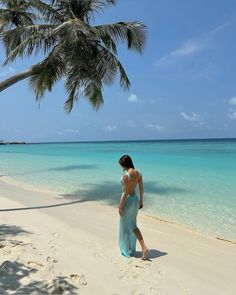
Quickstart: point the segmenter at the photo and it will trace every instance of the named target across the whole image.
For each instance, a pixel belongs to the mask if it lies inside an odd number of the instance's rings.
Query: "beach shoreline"
[[[48,294],[62,290],[61,294],[186,294],[235,294],[236,288],[234,279],[236,275],[235,263],[236,259],[236,248],[235,244],[225,242],[204,234],[184,228],[178,225],[151,218],[140,212],[138,219],[138,224],[150,249],[150,259],[142,262],[140,246],[137,242],[137,256],[129,259],[125,258],[119,253],[118,242],[118,209],[95,201],[69,200],[59,195],[31,191],[5,183],[1,179],[0,186],[1,209],[0,214],[1,223],[0,260],[0,291],[9,294],[13,292],[30,292],[39,288]],[[18,275],[19,271],[24,271],[24,275]],[[8,271],[13,268],[15,272]]]
[[[216,235],[209,233],[203,231],[196,228],[194,228],[185,224],[178,223],[174,221],[166,219],[161,218],[160,216],[149,213],[143,212],[141,212],[142,215],[155,220],[166,223],[172,224],[183,229],[187,230],[191,232],[200,234],[214,238],[224,242],[228,242],[236,245],[236,240],[230,239],[223,236]],[[19,181],[11,177],[2,175],[1,177],[0,175],[0,183],[1,181],[4,183],[8,184],[17,188],[21,188],[30,191],[40,193],[45,193],[53,196],[57,195],[62,196],[64,195],[59,192],[47,189],[42,189],[42,188],[27,184],[26,182]],[[99,203],[99,201],[96,202]]]
[[[73,195],[75,199],[80,197],[89,200],[105,201],[115,207],[117,206],[121,193],[120,179],[122,172],[116,162],[124,150],[133,151],[133,156],[136,161],[136,166],[142,171],[144,183],[145,199],[145,207],[142,211],[166,221],[176,223],[221,239],[236,241],[235,229],[235,214],[236,210],[234,181],[236,173],[234,162],[236,147],[236,141],[228,141],[222,140],[217,143],[210,141],[197,142],[189,140],[186,144],[180,141],[176,143],[161,143],[156,142],[135,144],[129,143],[92,143],[78,144],[74,143],[46,144],[4,147],[0,154],[2,179],[12,184],[35,191]],[[107,161],[102,161],[105,152]]]

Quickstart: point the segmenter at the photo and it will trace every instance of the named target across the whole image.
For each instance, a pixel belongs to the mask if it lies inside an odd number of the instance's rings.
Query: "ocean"
[[[119,201],[121,196],[121,188],[120,179],[123,172],[118,163],[119,158],[124,154],[128,154],[133,158],[134,164],[142,173],[144,182],[144,207],[142,211],[162,219],[186,226],[193,229],[212,235],[236,241],[236,139],[210,139],[208,140],[186,140],[152,141],[83,142],[71,143],[48,143],[17,145],[0,145],[0,175],[5,176],[18,185],[37,190],[53,191],[58,193],[68,200],[75,200],[80,199],[84,201],[96,200],[118,208]]]

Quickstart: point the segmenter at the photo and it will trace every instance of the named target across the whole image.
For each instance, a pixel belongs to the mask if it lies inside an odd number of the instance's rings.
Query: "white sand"
[[[141,209],[138,218],[138,224],[150,250],[149,261],[141,261],[141,249],[137,243],[137,257],[127,258],[120,255],[118,244],[118,230],[119,220],[118,209],[96,202],[80,202],[57,195],[26,190],[0,181],[0,294],[56,294],[107,294],[111,295],[166,294],[176,295],[180,294],[225,295],[236,295],[236,245],[225,241],[221,241],[214,238],[183,227],[158,220],[144,215]]]

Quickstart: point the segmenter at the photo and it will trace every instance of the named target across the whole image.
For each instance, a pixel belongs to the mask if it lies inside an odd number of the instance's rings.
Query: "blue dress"
[[[137,239],[134,233],[134,229],[138,228],[137,227],[137,216],[140,204],[140,200],[138,196],[135,191],[134,195],[128,195],[128,196],[123,206],[123,214],[120,218],[119,229],[119,246],[121,254],[126,257],[130,257],[135,253],[136,249],[136,243]],[[126,173],[130,180],[132,176],[127,172]],[[123,184],[123,178],[122,176],[121,180],[122,186]],[[141,174],[140,171],[139,174]]]

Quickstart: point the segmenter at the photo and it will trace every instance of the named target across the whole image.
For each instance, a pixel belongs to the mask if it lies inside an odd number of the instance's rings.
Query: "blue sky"
[[[62,82],[58,83],[52,92],[46,94],[39,108],[35,102],[34,94],[25,80],[0,93],[0,140],[21,140],[29,142],[58,141],[117,140],[154,139],[203,138],[236,137],[236,0],[230,0],[145,0],[119,0],[116,7],[111,7],[96,17],[95,24],[138,20],[144,22],[148,28],[147,42],[144,54],[140,56],[134,52],[129,52],[122,46],[119,50],[119,57],[124,66],[131,81],[131,88],[127,93],[120,89],[118,83],[109,88],[104,89],[105,104],[96,113],[84,98],[80,99],[69,116],[64,113],[63,107],[66,96]],[[8,66],[0,68],[0,80],[4,80],[8,76],[26,68],[40,59],[40,57],[33,57],[29,60],[19,60]],[[0,60],[2,65],[5,58],[1,47]]]

